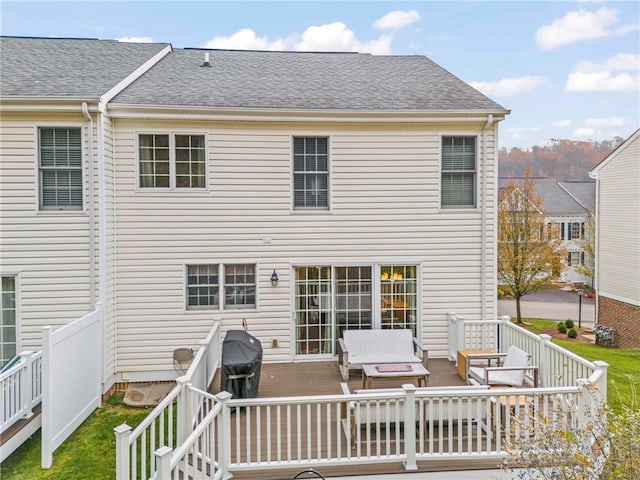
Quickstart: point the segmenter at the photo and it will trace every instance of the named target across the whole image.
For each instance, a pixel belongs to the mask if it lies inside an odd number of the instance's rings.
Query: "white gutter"
[[[486,249],[487,245],[486,238],[487,196],[487,129],[493,125],[494,121],[493,115],[489,114],[487,118],[487,123],[483,128],[482,153],[482,170],[481,203],[482,201],[481,210],[481,320],[486,320],[486,315]],[[497,169],[497,164],[494,168]],[[495,226],[495,217],[494,224]]]
[[[96,262],[95,253],[96,249],[95,226],[95,201],[93,188],[94,182],[94,148],[93,144],[94,126],[93,120],[89,112],[87,102],[82,102],[82,112],[88,123],[88,189],[89,237],[89,289],[90,311],[95,310],[96,300]]]

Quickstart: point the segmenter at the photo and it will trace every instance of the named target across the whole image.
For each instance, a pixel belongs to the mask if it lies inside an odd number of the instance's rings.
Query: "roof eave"
[[[262,120],[266,121],[309,120],[374,122],[387,121],[422,122],[426,121],[435,122],[472,122],[477,121],[486,122],[488,115],[493,115],[495,121],[503,120],[510,111],[501,109],[453,110],[351,110],[329,109],[324,110],[312,109],[271,109],[204,107],[161,105],[146,105],[111,103],[108,105],[109,115],[115,118],[157,118],[214,120],[218,119],[233,120]]]
[[[75,97],[65,96],[66,97],[47,96],[33,96],[25,97],[11,96],[9,97],[0,97],[0,111],[11,112],[57,111],[81,111],[82,105],[85,102],[91,106],[89,110],[93,110],[93,104],[97,110],[98,97],[79,96]]]

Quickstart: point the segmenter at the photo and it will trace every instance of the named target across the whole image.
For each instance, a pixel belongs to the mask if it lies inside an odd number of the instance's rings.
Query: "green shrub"
[[[567,328],[565,326],[562,322],[558,324],[558,331],[563,334],[567,332]]]
[[[568,337],[573,339],[577,338],[578,334],[576,329],[574,328],[572,328],[568,330],[567,335]]]
[[[567,329],[571,329],[574,328],[575,324],[574,323],[571,319],[567,319],[564,323]]]

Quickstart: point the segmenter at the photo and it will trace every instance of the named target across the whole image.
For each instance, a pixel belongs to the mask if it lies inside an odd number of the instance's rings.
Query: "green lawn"
[[[554,343],[590,361],[601,360],[609,364],[607,375],[608,402],[613,411],[620,412],[623,405],[633,409],[640,409],[640,398],[636,389],[640,388],[640,351],[634,350],[613,349],[591,344],[584,344],[561,340],[553,339]],[[523,320],[530,331],[537,333],[557,326],[557,322],[553,321],[527,318]]]
[[[54,462],[49,470],[40,469],[41,443],[40,430],[35,434],[1,465],[0,476],[3,480],[38,480],[43,479],[58,480],[111,479],[115,478],[115,437],[112,428],[125,422],[133,428],[148,415],[151,409],[135,409],[127,407],[122,402],[123,394],[115,394],[105,404],[94,412],[54,453]]]

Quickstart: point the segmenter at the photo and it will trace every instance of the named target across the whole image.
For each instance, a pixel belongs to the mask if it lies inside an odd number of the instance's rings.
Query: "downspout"
[[[481,320],[486,320],[486,277],[487,273],[486,260],[486,253],[487,243],[486,239],[487,229],[486,225],[487,213],[487,157],[487,131],[494,123],[493,114],[488,114],[487,122],[483,129],[482,148],[482,160],[481,205]]]
[[[82,112],[88,123],[89,134],[88,135],[88,176],[89,180],[88,185],[88,202],[89,224],[89,293],[90,311],[94,311],[96,304],[96,262],[95,253],[96,249],[95,226],[95,197],[93,189],[94,181],[94,148],[93,144],[94,126],[93,120],[89,112],[87,102],[82,102]]]
[[[600,197],[600,189],[601,183],[598,177],[598,172],[589,171],[588,174],[590,178],[596,180],[596,186],[595,213],[594,211],[595,219],[595,226],[593,234],[595,235],[594,242],[594,256],[593,263],[594,275],[592,285],[596,293],[595,302],[595,314],[594,325],[598,323],[599,315],[599,270],[598,266],[599,252],[599,235],[598,233],[600,229],[599,224],[600,217],[599,213]]]

